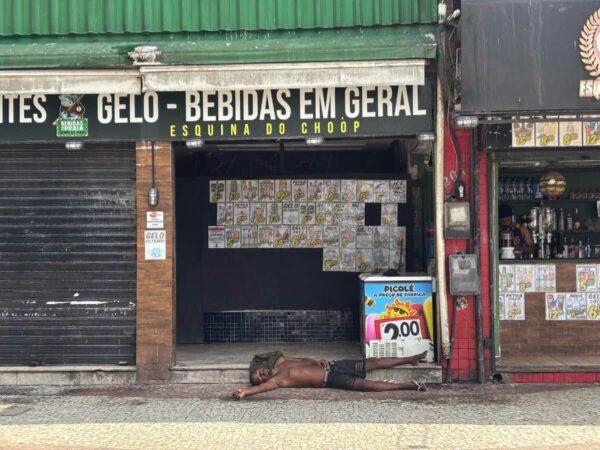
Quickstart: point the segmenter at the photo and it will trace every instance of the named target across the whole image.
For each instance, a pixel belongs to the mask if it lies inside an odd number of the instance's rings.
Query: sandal
[[[419,391],[423,391],[423,392],[427,391],[427,386],[424,384],[426,383],[418,382],[413,380],[412,383],[414,383],[417,388],[416,390]]]

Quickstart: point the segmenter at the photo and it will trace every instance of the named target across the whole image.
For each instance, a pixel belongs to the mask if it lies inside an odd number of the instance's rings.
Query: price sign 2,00
[[[421,339],[429,336],[426,327],[425,332],[426,336],[423,336],[424,322],[421,317],[410,317],[412,318],[392,319],[376,320],[376,331],[377,339],[389,340],[408,339]]]

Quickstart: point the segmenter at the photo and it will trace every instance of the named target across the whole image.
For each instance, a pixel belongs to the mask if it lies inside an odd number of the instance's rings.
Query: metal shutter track
[[[101,364],[135,364],[136,238],[135,215],[135,151],[131,148],[89,148],[79,151],[67,151],[62,148],[13,148],[0,148],[0,365]]]

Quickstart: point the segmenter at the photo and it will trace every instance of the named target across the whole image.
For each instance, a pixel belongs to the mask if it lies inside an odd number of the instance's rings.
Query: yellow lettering
[[[213,136],[214,134],[214,125],[212,124],[208,124],[207,127],[207,132],[208,136]]]
[[[249,136],[250,134],[250,128],[248,124],[244,124],[243,135],[245,136]]]
[[[176,126],[174,125],[170,125],[169,127],[169,131],[170,137],[175,137],[176,135]]]
[[[220,124],[220,134],[222,137],[225,133],[224,132],[224,124]]]
[[[340,129],[341,133],[345,134],[347,131],[347,123],[346,121],[342,121],[340,124]]]
[[[313,126],[314,130],[314,133],[318,133],[317,134],[321,132],[321,126],[320,122],[315,122]]]
[[[334,132],[334,123],[332,121],[328,121],[330,122],[327,122],[327,132],[331,134]]]
[[[285,133],[286,127],[284,122],[281,122],[279,125],[279,133],[280,135],[284,135]]]
[[[358,120],[354,120],[356,121],[353,121],[353,131],[355,134],[358,130],[360,126],[360,122]]]
[[[307,124],[306,122],[302,122],[301,125],[301,134],[307,134]]]
[[[237,124],[232,123],[231,125],[230,123],[230,133],[232,136],[236,136],[237,134]]]
[[[189,133],[189,126],[186,124],[184,124],[182,128],[182,133],[183,137],[187,137]]]
[[[267,136],[270,136],[272,133],[272,124],[270,123],[266,123],[265,126],[265,132]]]
[[[195,136],[199,137],[202,136],[201,127],[199,124],[196,124],[194,127],[194,132]]]

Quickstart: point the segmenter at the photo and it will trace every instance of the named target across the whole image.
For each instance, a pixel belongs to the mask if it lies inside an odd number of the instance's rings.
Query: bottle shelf
[[[520,204],[529,204],[550,205],[573,204],[581,204],[599,201],[600,197],[596,199],[576,199],[561,199],[553,200],[517,199],[499,199],[499,202],[507,203]]]

